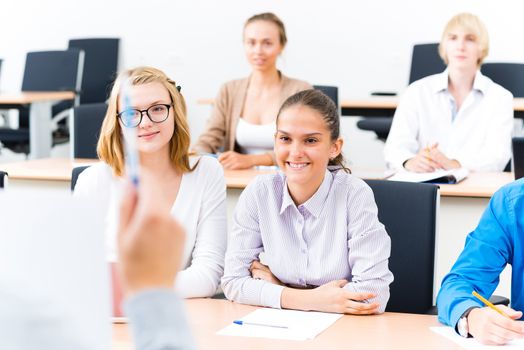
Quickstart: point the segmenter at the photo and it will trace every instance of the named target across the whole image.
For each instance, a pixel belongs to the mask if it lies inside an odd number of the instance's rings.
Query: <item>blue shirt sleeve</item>
[[[196,348],[187,323],[182,302],[171,289],[157,289],[142,292],[126,300],[124,304],[124,311],[129,320],[134,341],[136,350],[192,350]]]
[[[513,255],[512,251],[513,247],[512,234],[515,211],[514,207],[508,204],[508,193],[512,187],[505,187],[497,192],[490,201],[476,229],[468,235],[464,249],[448,275],[444,278],[437,298],[438,314],[439,321],[450,326],[455,327],[460,317],[468,308],[477,306],[482,308],[483,304],[471,294],[474,290],[486,297],[490,297],[499,283],[499,276]]]

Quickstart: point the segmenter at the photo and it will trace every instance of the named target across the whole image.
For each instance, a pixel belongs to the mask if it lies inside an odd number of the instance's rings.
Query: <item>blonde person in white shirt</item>
[[[351,175],[343,165],[342,148],[343,140],[339,137],[340,125],[337,107],[326,95],[316,90],[305,90],[289,97],[278,112],[274,149],[276,160],[283,173],[257,177],[243,192],[235,210],[231,235],[228,244],[222,287],[227,298],[237,302],[279,308],[366,315],[383,312],[389,298],[389,285],[394,278],[388,268],[390,252],[390,239],[377,216],[377,209],[371,189],[361,180]]]
[[[440,55],[447,65],[447,69],[442,73],[424,78],[411,84],[403,95],[397,108],[385,147],[385,159],[389,167],[397,170],[404,169],[415,172],[431,172],[441,168],[446,170],[463,167],[473,171],[502,171],[511,157],[511,138],[513,126],[513,101],[511,93],[481,74],[479,69],[489,50],[488,34],[484,25],[475,15],[463,13],[455,16],[449,21],[443,33],[439,48]]]
[[[157,200],[170,202],[172,215],[182,223],[186,233],[186,239],[180,274],[174,282],[175,290],[183,297],[206,297],[215,294],[222,276],[227,235],[226,224],[226,187],[222,168],[216,159],[207,156],[194,158],[189,156],[190,135],[186,115],[185,101],[174,81],[170,79],[160,70],[149,67],[139,67],[125,72],[117,78],[109,99],[107,112],[102,127],[97,151],[102,162],[88,168],[80,175],[75,188],[75,196],[95,196],[100,199],[101,210],[107,211],[107,227],[108,259],[115,262],[117,257],[116,240],[118,202],[125,174],[122,127],[137,127],[137,144],[141,169],[156,174],[161,174],[163,198]],[[129,93],[135,116],[132,125],[124,125],[122,103],[119,97],[123,80],[127,76],[131,84]]]

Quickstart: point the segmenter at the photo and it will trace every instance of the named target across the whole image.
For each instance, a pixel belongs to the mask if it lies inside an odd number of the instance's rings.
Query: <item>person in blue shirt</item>
[[[437,300],[439,321],[455,328],[460,335],[466,337],[472,336],[484,344],[499,345],[524,336],[524,322],[518,320],[522,318],[524,307],[524,178],[505,186],[494,194],[476,229],[468,235],[464,249],[448,275],[444,279]],[[471,294],[473,290],[485,297],[491,296],[498,284],[500,274],[508,263],[512,266],[512,279],[511,308],[497,305],[508,317],[502,315],[484,305]]]

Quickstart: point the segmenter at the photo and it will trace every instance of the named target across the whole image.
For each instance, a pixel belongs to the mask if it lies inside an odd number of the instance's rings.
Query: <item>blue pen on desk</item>
[[[239,325],[249,325],[260,326],[278,328],[286,329],[290,328],[288,326],[280,325],[268,324],[264,323],[250,322],[240,320],[236,320],[232,323]]]
[[[139,180],[139,160],[137,146],[137,127],[128,127],[124,126],[123,131],[125,143],[126,157],[125,155],[126,168],[126,172],[134,186],[138,188]],[[130,86],[129,77],[124,77],[121,90],[121,94],[123,103],[123,110],[130,113],[123,113],[122,117],[125,119],[125,124],[129,125],[133,125],[134,112],[131,101],[130,94]]]

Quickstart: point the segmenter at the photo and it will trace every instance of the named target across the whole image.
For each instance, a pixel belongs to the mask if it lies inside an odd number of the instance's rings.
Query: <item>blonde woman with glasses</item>
[[[102,127],[97,149],[101,163],[91,166],[80,175],[75,190],[75,196],[96,196],[100,201],[101,208],[107,211],[107,237],[109,261],[116,261],[117,204],[125,174],[122,128],[136,128],[137,146],[141,171],[150,173],[161,183],[163,196],[156,200],[170,203],[172,215],[181,222],[187,235],[181,269],[174,288],[183,298],[212,296],[216,291],[223,272],[224,257],[226,246],[226,189],[223,171],[217,160],[211,157],[189,157],[190,136],[186,114],[186,105],[179,86],[161,71],[150,67],[139,67],[122,73],[116,80],[108,102],[108,108]],[[122,101],[121,90],[124,79],[128,79],[131,108],[124,110]],[[125,112],[135,116],[129,119],[122,117]]]

